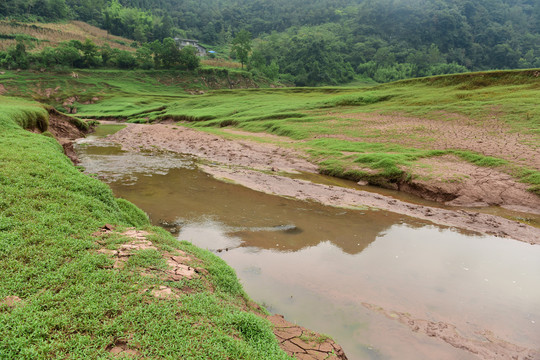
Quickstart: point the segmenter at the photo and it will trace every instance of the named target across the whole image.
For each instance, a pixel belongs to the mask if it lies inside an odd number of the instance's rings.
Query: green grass
[[[164,230],[151,227],[145,214],[129,202],[115,198],[106,185],[79,172],[62,152],[61,146],[52,138],[23,130],[21,126],[34,128],[36,124],[46,124],[47,112],[39,104],[0,96],[0,234],[0,359],[100,359],[113,358],[106,350],[123,341],[146,358],[221,359],[284,359],[288,358],[279,348],[269,323],[251,312],[246,312],[250,304],[232,269],[216,256],[186,243],[179,243]],[[141,250],[129,260],[129,264],[122,270],[112,269],[112,258],[96,251],[101,248],[113,248],[128,241],[119,235],[97,238],[91,235],[106,223],[117,225],[119,233],[124,227],[135,226],[155,233],[150,239],[160,250]],[[174,252],[178,247],[202,260],[196,265],[208,269],[209,287],[199,280],[174,283],[140,273],[146,268],[159,269],[165,267],[160,251]],[[178,299],[160,300],[145,291],[162,285],[184,289]],[[18,296],[22,301],[13,307],[3,304],[3,298]]]
[[[60,100],[76,92],[80,99],[77,104],[78,116],[85,118],[118,118],[133,122],[150,122],[170,119],[180,122],[185,126],[228,136],[223,128],[235,128],[256,133],[269,133],[295,140],[280,144],[302,150],[319,164],[322,172],[349,178],[363,178],[377,183],[401,181],[413,175],[406,168],[419,159],[448,154],[452,154],[467,162],[480,166],[496,167],[531,185],[531,191],[537,192],[534,176],[520,176],[529,166],[516,163],[502,154],[479,154],[468,148],[440,149],[433,145],[436,139],[427,126],[411,127],[405,135],[395,130],[386,130],[373,127],[369,118],[357,118],[358,114],[398,115],[426,119],[434,123],[449,121],[460,116],[467,125],[481,127],[493,126],[493,119],[508,131],[523,135],[523,142],[538,150],[540,143],[540,108],[537,104],[540,93],[538,70],[500,71],[442,76],[407,80],[377,86],[365,84],[361,87],[226,89],[208,91],[211,77],[222,77],[225,70],[202,69],[198,76],[164,71],[132,72],[112,71],[85,71],[80,73],[79,79],[66,78],[66,74],[4,74],[0,79],[6,86],[10,95],[36,95],[28,87],[31,82],[42,84],[41,88],[60,88]],[[190,95],[185,89],[206,89],[203,95]],[[46,98],[38,96],[38,100],[54,105],[53,96]],[[99,100],[92,104],[84,104],[83,100],[98,96]]]

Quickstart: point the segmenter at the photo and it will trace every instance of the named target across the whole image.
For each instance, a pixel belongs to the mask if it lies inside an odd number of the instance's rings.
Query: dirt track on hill
[[[334,206],[365,206],[383,209],[431,221],[438,224],[504,237],[508,237],[533,244],[540,244],[540,229],[514,221],[476,212],[447,210],[433,207],[409,204],[392,198],[364,191],[317,184],[301,180],[296,180],[274,174],[273,172],[293,172],[297,171],[316,172],[318,167],[304,159],[301,154],[282,147],[245,140],[231,140],[179,126],[161,124],[149,125],[130,125],[108,138],[120,144],[127,150],[154,150],[159,149],[196,156],[209,161],[210,165],[202,166],[203,170],[217,177],[232,180],[242,185],[264,192],[285,196],[290,196],[305,200],[311,200]],[[540,210],[540,198],[521,189],[512,187],[515,182],[509,178],[499,186],[510,187],[507,197],[503,197],[504,205],[521,205],[520,210]],[[489,193],[492,186],[487,173],[482,191]],[[523,206],[524,195],[531,196],[530,202]],[[457,196],[453,198],[460,198],[466,203],[466,196]],[[501,183],[500,178],[496,176],[496,182]],[[471,199],[477,205],[478,199]]]

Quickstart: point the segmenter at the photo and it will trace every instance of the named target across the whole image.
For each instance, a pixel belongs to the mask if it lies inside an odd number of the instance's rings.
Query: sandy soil
[[[235,141],[177,126],[160,124],[150,125],[130,125],[108,138],[122,145],[125,150],[151,150],[160,149],[197,156],[212,163],[201,168],[216,177],[235,181],[239,184],[264,192],[306,200],[311,200],[334,206],[353,207],[367,206],[395,212],[430,221],[437,224],[469,230],[481,233],[511,238],[533,244],[540,244],[540,229],[496,216],[466,211],[456,211],[411,204],[377,194],[352,189],[316,184],[307,181],[290,179],[270,172],[273,171],[293,172],[297,171],[316,172],[318,167],[304,159],[301,155],[285,148],[270,144],[263,144],[246,140]],[[491,181],[480,173],[477,178],[471,178],[470,182],[477,181],[476,185],[465,182],[444,184],[461,184],[454,191],[454,204],[484,204],[489,203],[480,195],[476,196],[464,190],[471,187],[489,194],[495,189],[507,189],[498,193],[504,193],[503,202],[496,200],[503,205],[514,205],[520,209],[533,211],[540,208],[537,197],[516,186],[514,182],[508,179],[498,179],[505,174],[498,174],[495,181],[502,184],[498,187],[494,187]],[[436,182],[428,182],[422,187],[437,186]],[[479,169],[473,168],[467,173],[476,173]],[[450,164],[453,160],[449,158],[444,160]],[[508,202],[511,197],[516,202]],[[459,162],[462,171],[466,171]],[[416,190],[411,186],[411,193]],[[268,170],[266,172],[252,170]]]
[[[179,153],[197,156],[215,162],[232,165],[248,167],[259,170],[294,172],[302,171],[311,172],[317,172],[317,166],[302,158],[301,154],[293,152],[288,149],[273,145],[244,140],[236,141],[228,140],[218,136],[197,131],[179,126],[159,124],[149,125],[140,125],[130,124],[125,128],[108,138],[113,141],[122,144],[123,148],[129,150],[151,150],[157,148]]]

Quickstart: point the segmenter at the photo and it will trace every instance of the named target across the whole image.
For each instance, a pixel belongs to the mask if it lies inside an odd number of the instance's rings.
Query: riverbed
[[[448,359],[507,358],[514,355],[524,359],[536,359],[540,348],[540,246],[438,225],[394,212],[359,207],[343,208],[267,194],[217,179],[202,170],[198,158],[161,151],[147,152],[128,152],[100,137],[117,129],[103,127],[97,135],[86,139],[75,146],[83,167],[110,185],[116,195],[131,201],[148,213],[153,224],[165,227],[181,240],[186,240],[216,253],[235,269],[247,293],[271,312],[283,314],[289,320],[330,336],[342,345],[349,359]]]

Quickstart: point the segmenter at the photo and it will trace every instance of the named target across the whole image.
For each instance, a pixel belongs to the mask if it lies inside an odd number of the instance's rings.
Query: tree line
[[[382,82],[410,77],[493,69],[530,68],[540,67],[540,1],[535,0],[231,0],[3,0],[0,4],[0,16],[18,19],[56,20],[69,19],[83,20],[118,35],[128,37],[142,43],[177,36],[197,39],[208,45],[230,45],[243,29],[255,37],[247,66],[252,70],[273,75],[278,71],[283,79],[302,85],[314,85],[343,83],[360,76]]]
[[[193,47],[187,46],[180,49],[174,39],[166,38],[162,41],[156,40],[151,43],[146,43],[139,47],[133,52],[111,48],[108,44],[99,47],[89,39],[85,41],[73,40],[61,43],[57,48],[47,47],[39,52],[28,52],[28,41],[23,37],[19,37],[15,46],[11,47],[6,51],[0,51],[0,68],[12,69],[71,68],[88,68],[147,69],[167,69],[194,70],[200,66],[200,59],[197,55],[197,50]]]

